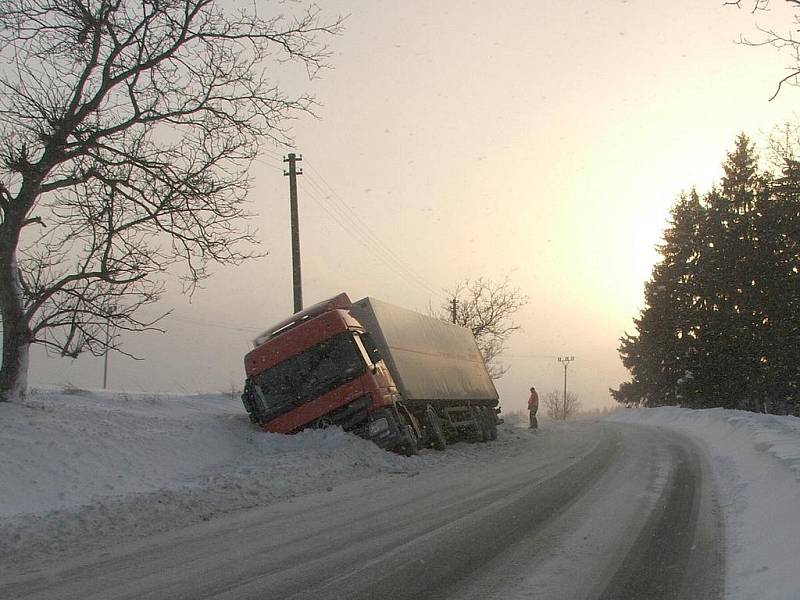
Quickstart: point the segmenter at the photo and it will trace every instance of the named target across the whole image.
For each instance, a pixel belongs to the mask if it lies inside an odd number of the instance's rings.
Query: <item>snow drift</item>
[[[388,453],[369,442],[336,429],[306,431],[290,436],[266,433],[250,423],[239,398],[222,395],[174,396],[96,392],[34,390],[25,403],[0,403],[0,539],[0,564],[79,553],[108,544],[145,536],[208,519],[217,514],[263,505],[306,493],[324,491],[342,483],[369,477],[408,475],[447,461],[449,465],[491,460],[498,453],[515,451],[512,435],[490,447],[461,444],[450,447],[446,453],[428,451],[410,458]]]

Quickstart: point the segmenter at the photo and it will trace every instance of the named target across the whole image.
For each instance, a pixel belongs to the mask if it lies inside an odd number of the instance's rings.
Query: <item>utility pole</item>
[[[300,255],[299,223],[297,190],[297,184],[296,175],[302,175],[302,170],[296,169],[296,162],[302,161],[302,156],[297,156],[292,152],[283,160],[289,164],[289,171],[284,171],[284,175],[289,177],[290,199],[291,227],[293,283],[294,313],[301,312],[303,306],[302,297],[301,268]]]
[[[567,416],[567,368],[569,363],[575,360],[574,356],[566,356],[562,357],[558,357],[558,362],[563,363],[564,369],[564,379],[563,412],[563,419],[566,420]]]

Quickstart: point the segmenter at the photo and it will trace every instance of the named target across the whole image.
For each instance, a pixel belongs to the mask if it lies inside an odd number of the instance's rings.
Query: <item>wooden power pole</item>
[[[303,309],[302,294],[300,248],[298,204],[297,193],[297,175],[302,175],[302,170],[296,168],[296,162],[302,161],[302,156],[297,156],[293,153],[289,153],[284,160],[289,166],[288,171],[284,171],[284,175],[289,177],[290,199],[291,227],[293,282],[294,312],[299,312]]]

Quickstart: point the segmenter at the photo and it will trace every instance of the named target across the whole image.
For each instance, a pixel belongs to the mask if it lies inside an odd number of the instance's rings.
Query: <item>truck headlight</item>
[[[376,436],[389,429],[389,424],[387,418],[382,417],[370,422],[369,427],[369,434],[372,438],[372,436]]]

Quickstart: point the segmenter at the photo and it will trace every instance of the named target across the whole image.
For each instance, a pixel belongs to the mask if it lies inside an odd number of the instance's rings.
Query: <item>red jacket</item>
[[[539,402],[539,398],[537,393],[535,390],[531,392],[528,402],[528,407],[529,411],[534,411],[538,410]]]

